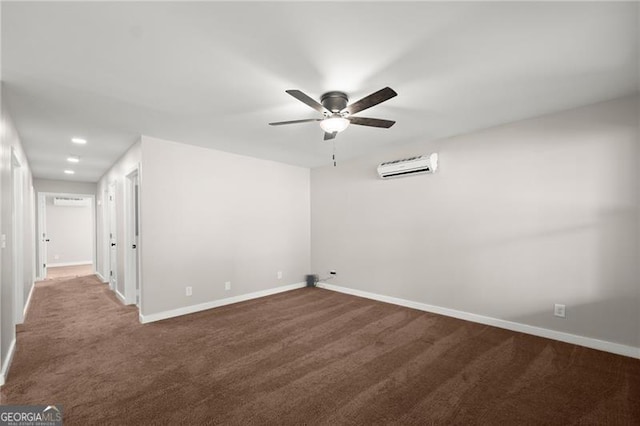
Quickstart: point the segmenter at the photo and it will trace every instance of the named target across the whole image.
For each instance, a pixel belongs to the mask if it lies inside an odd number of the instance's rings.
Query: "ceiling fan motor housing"
[[[321,104],[327,109],[333,113],[337,113],[341,111],[347,107],[348,101],[348,97],[345,93],[336,91],[331,91],[333,92],[328,92],[322,95],[321,100]]]

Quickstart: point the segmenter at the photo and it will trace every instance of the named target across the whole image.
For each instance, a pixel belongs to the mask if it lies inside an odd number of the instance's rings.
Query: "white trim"
[[[32,234],[31,249],[30,251],[33,257],[37,261],[31,262],[32,266],[32,274],[31,280],[33,284],[37,280],[38,268],[37,268],[39,261],[36,256],[37,246],[37,241],[39,240],[37,236],[36,214],[37,208],[36,206],[37,202],[37,198],[35,190],[31,181],[30,187],[29,200],[30,198],[31,224],[31,230]],[[32,238],[35,237],[35,240]]]
[[[23,314],[23,318],[26,318],[26,316],[28,309],[30,305],[31,299],[34,292],[35,287],[35,283],[32,283],[26,302],[24,307]]]
[[[524,324],[475,314],[398,298],[387,296],[325,283],[318,283],[318,287],[325,289],[411,308],[419,310],[438,314],[505,329],[551,339],[634,358],[640,358],[640,348],[567,333]]]
[[[7,353],[7,357],[2,365],[2,368],[0,372],[0,386],[4,385],[6,382],[7,375],[13,359],[14,353],[15,355],[16,338],[14,338],[11,343],[9,349]]]
[[[142,181],[142,165],[139,161],[137,165],[138,169],[138,214],[139,226],[138,245],[139,249],[138,258],[138,283],[139,287],[137,291],[139,293],[137,306],[140,313],[143,308],[143,297],[144,293],[143,288],[144,284],[143,279],[143,261],[144,257],[142,256],[144,247],[143,240],[143,229],[142,214],[143,210],[142,199],[143,190]]]
[[[126,301],[123,295],[116,289],[114,291],[118,299],[125,305],[127,305]]]
[[[47,264],[47,268],[54,267],[62,267],[73,266],[90,265],[94,263],[90,260],[85,260],[87,261],[70,262],[54,263]]]
[[[99,280],[103,283],[108,283],[108,280],[105,279],[100,272],[96,271],[95,274]]]
[[[306,282],[301,282],[269,289],[232,297],[225,298],[199,304],[156,313],[147,315],[140,313],[139,318],[141,323],[148,323],[198,312],[214,308],[254,299],[306,287]]]

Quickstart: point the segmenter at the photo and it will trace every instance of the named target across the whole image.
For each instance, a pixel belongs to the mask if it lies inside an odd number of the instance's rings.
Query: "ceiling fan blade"
[[[324,134],[324,140],[330,140],[335,138],[337,134],[337,132],[330,133],[326,132]]]
[[[388,87],[386,87],[378,91],[365,97],[354,103],[346,107],[343,111],[347,111],[350,114],[354,114],[358,112],[369,108],[383,102],[398,95],[394,90]]]
[[[381,119],[360,117],[347,117],[351,124],[367,126],[382,128],[389,128],[395,124],[395,121]]]
[[[302,119],[300,120],[286,121],[269,123],[269,125],[275,126],[282,125],[295,124],[299,123],[314,122],[321,121],[321,119]]]
[[[286,90],[286,92],[295,98],[311,107],[316,110],[322,113],[331,113],[324,106],[315,100],[304,93],[298,90]]]

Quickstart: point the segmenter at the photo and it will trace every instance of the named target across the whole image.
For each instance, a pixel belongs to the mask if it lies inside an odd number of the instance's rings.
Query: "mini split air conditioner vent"
[[[56,206],[71,206],[82,207],[90,205],[90,198],[62,197],[53,197],[53,204]]]
[[[419,156],[398,160],[381,163],[377,169],[379,176],[384,179],[418,174],[431,173],[436,172],[438,165],[438,153],[433,153],[427,156]]]
[[[394,164],[416,160],[422,158],[421,156],[415,156],[417,157],[412,157],[410,158],[392,161],[380,163],[382,164],[379,165],[383,166],[387,165]]]

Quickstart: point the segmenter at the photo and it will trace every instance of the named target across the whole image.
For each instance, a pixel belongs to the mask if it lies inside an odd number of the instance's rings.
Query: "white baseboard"
[[[2,364],[2,368],[0,371],[0,387],[6,383],[6,379],[9,371],[10,366],[12,362],[15,351],[16,343],[16,338],[14,338],[10,345],[6,358]]]
[[[140,313],[139,318],[141,323],[148,323],[198,312],[214,308],[254,299],[305,287],[307,283],[302,282],[292,284],[251,293],[226,298],[175,309],[147,315]]]
[[[35,282],[33,283],[32,283],[28,296],[24,307],[23,314],[23,322],[26,318],[26,317],[31,300],[34,290],[35,286]]]
[[[523,333],[551,339],[634,358],[640,358],[640,348],[601,340],[543,328],[475,314],[398,298],[353,289],[326,283],[318,283],[318,287],[334,291],[393,304],[442,315]]]
[[[125,300],[125,298],[117,289],[114,291],[118,299],[125,305],[127,304]]]
[[[95,274],[102,283],[108,283],[108,280],[105,279],[100,272],[96,271]]]
[[[93,264],[93,261],[89,260],[88,261],[70,262],[59,263],[55,263],[47,264],[47,267],[59,267],[76,266],[89,265]]]

